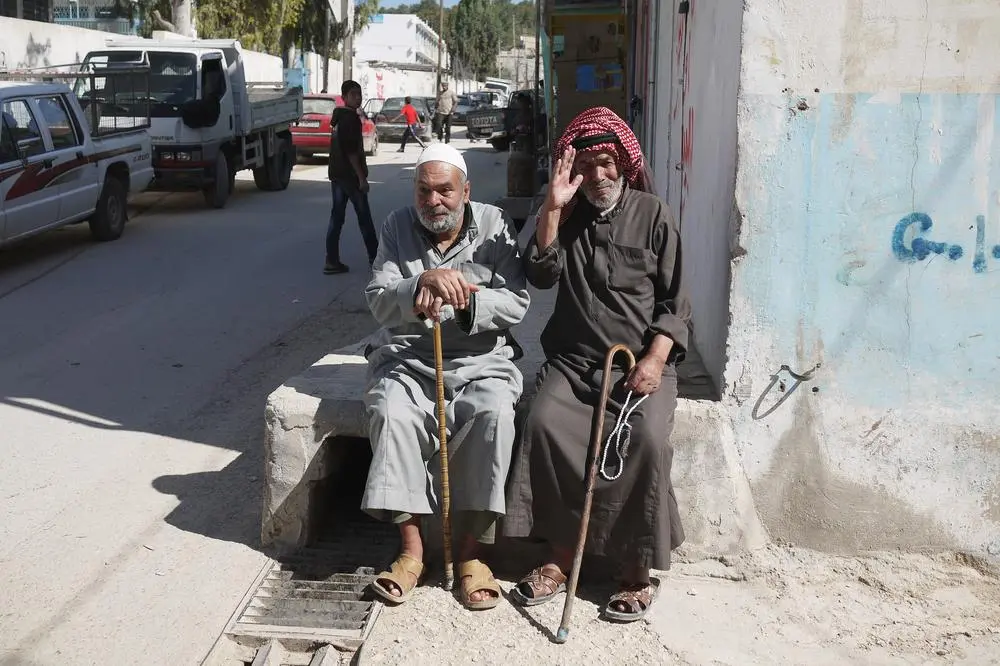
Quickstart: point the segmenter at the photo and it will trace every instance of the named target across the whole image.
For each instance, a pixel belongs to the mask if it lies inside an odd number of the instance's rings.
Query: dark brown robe
[[[598,401],[606,352],[615,344],[626,344],[639,361],[655,334],[664,334],[675,341],[659,387],[631,416],[631,444],[622,475],[614,481],[597,478],[585,552],[656,569],[669,569],[671,551],[685,539],[670,476],[673,450],[669,442],[677,400],[676,363],[683,358],[688,342],[689,302],[680,288],[681,260],[679,230],[667,205],[656,196],[627,188],[617,206],[603,216],[581,196],[552,245],[540,251],[533,236],[523,257],[528,281],[538,289],[559,286],[554,311],[540,338],[546,359],[538,375],[534,397],[523,419],[519,449],[515,453],[509,480],[505,534],[512,537],[536,537],[567,548],[575,549],[585,493],[585,472],[594,409]],[[602,436],[602,449],[624,403],[624,355],[619,353]]]

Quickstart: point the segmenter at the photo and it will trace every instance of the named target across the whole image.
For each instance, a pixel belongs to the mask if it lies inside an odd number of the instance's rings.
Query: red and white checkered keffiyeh
[[[608,107],[594,107],[581,113],[571,121],[556,144],[552,158],[554,164],[571,145],[579,152],[598,150],[605,151],[615,156],[617,165],[631,188],[647,192],[652,191],[652,183],[639,142],[627,123]]]

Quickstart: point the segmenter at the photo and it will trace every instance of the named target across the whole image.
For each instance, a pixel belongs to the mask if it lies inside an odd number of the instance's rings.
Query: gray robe
[[[480,203],[467,204],[462,234],[443,256],[420,223],[413,206],[393,212],[385,221],[371,280],[365,291],[370,310],[383,327],[367,354],[371,379],[365,396],[373,457],[362,502],[362,509],[381,520],[439,512],[439,449],[436,402],[436,382],[432,326],[412,312],[420,273],[433,268],[459,269],[468,281],[481,287],[472,300],[472,306],[441,325],[452,511],[484,511],[501,516],[505,511],[505,484],[515,437],[514,408],[522,390],[522,375],[513,362],[522,352],[509,330],[523,319],[529,305],[529,295],[516,236],[500,208]]]

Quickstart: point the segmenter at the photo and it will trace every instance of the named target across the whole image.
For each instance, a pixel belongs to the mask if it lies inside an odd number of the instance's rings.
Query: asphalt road
[[[223,211],[207,210],[199,195],[140,195],[123,238],[108,244],[91,243],[86,225],[56,231],[0,252],[0,521],[0,664],[60,666],[75,664],[196,664],[205,655],[264,561],[258,548],[261,499],[263,408],[267,393],[329,351],[355,341],[376,327],[361,295],[367,276],[364,248],[350,206],[341,248],[352,273],[330,277],[321,274],[330,193],[324,165],[298,165],[288,191],[260,193],[242,173],[237,192]],[[372,204],[377,225],[393,209],[411,202],[415,148],[400,156],[389,143],[372,163]],[[490,203],[503,194],[506,182],[505,157],[486,146],[456,141],[469,160],[474,199]]]

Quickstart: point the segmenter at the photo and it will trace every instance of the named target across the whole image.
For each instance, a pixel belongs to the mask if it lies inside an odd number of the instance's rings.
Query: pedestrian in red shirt
[[[418,112],[411,103],[411,99],[408,95],[404,100],[404,104],[399,115],[390,122],[397,122],[401,119],[405,119],[407,125],[402,137],[402,144],[397,152],[404,152],[408,139],[412,136],[423,149],[425,145],[421,140],[417,132],[419,124],[419,119]]]

